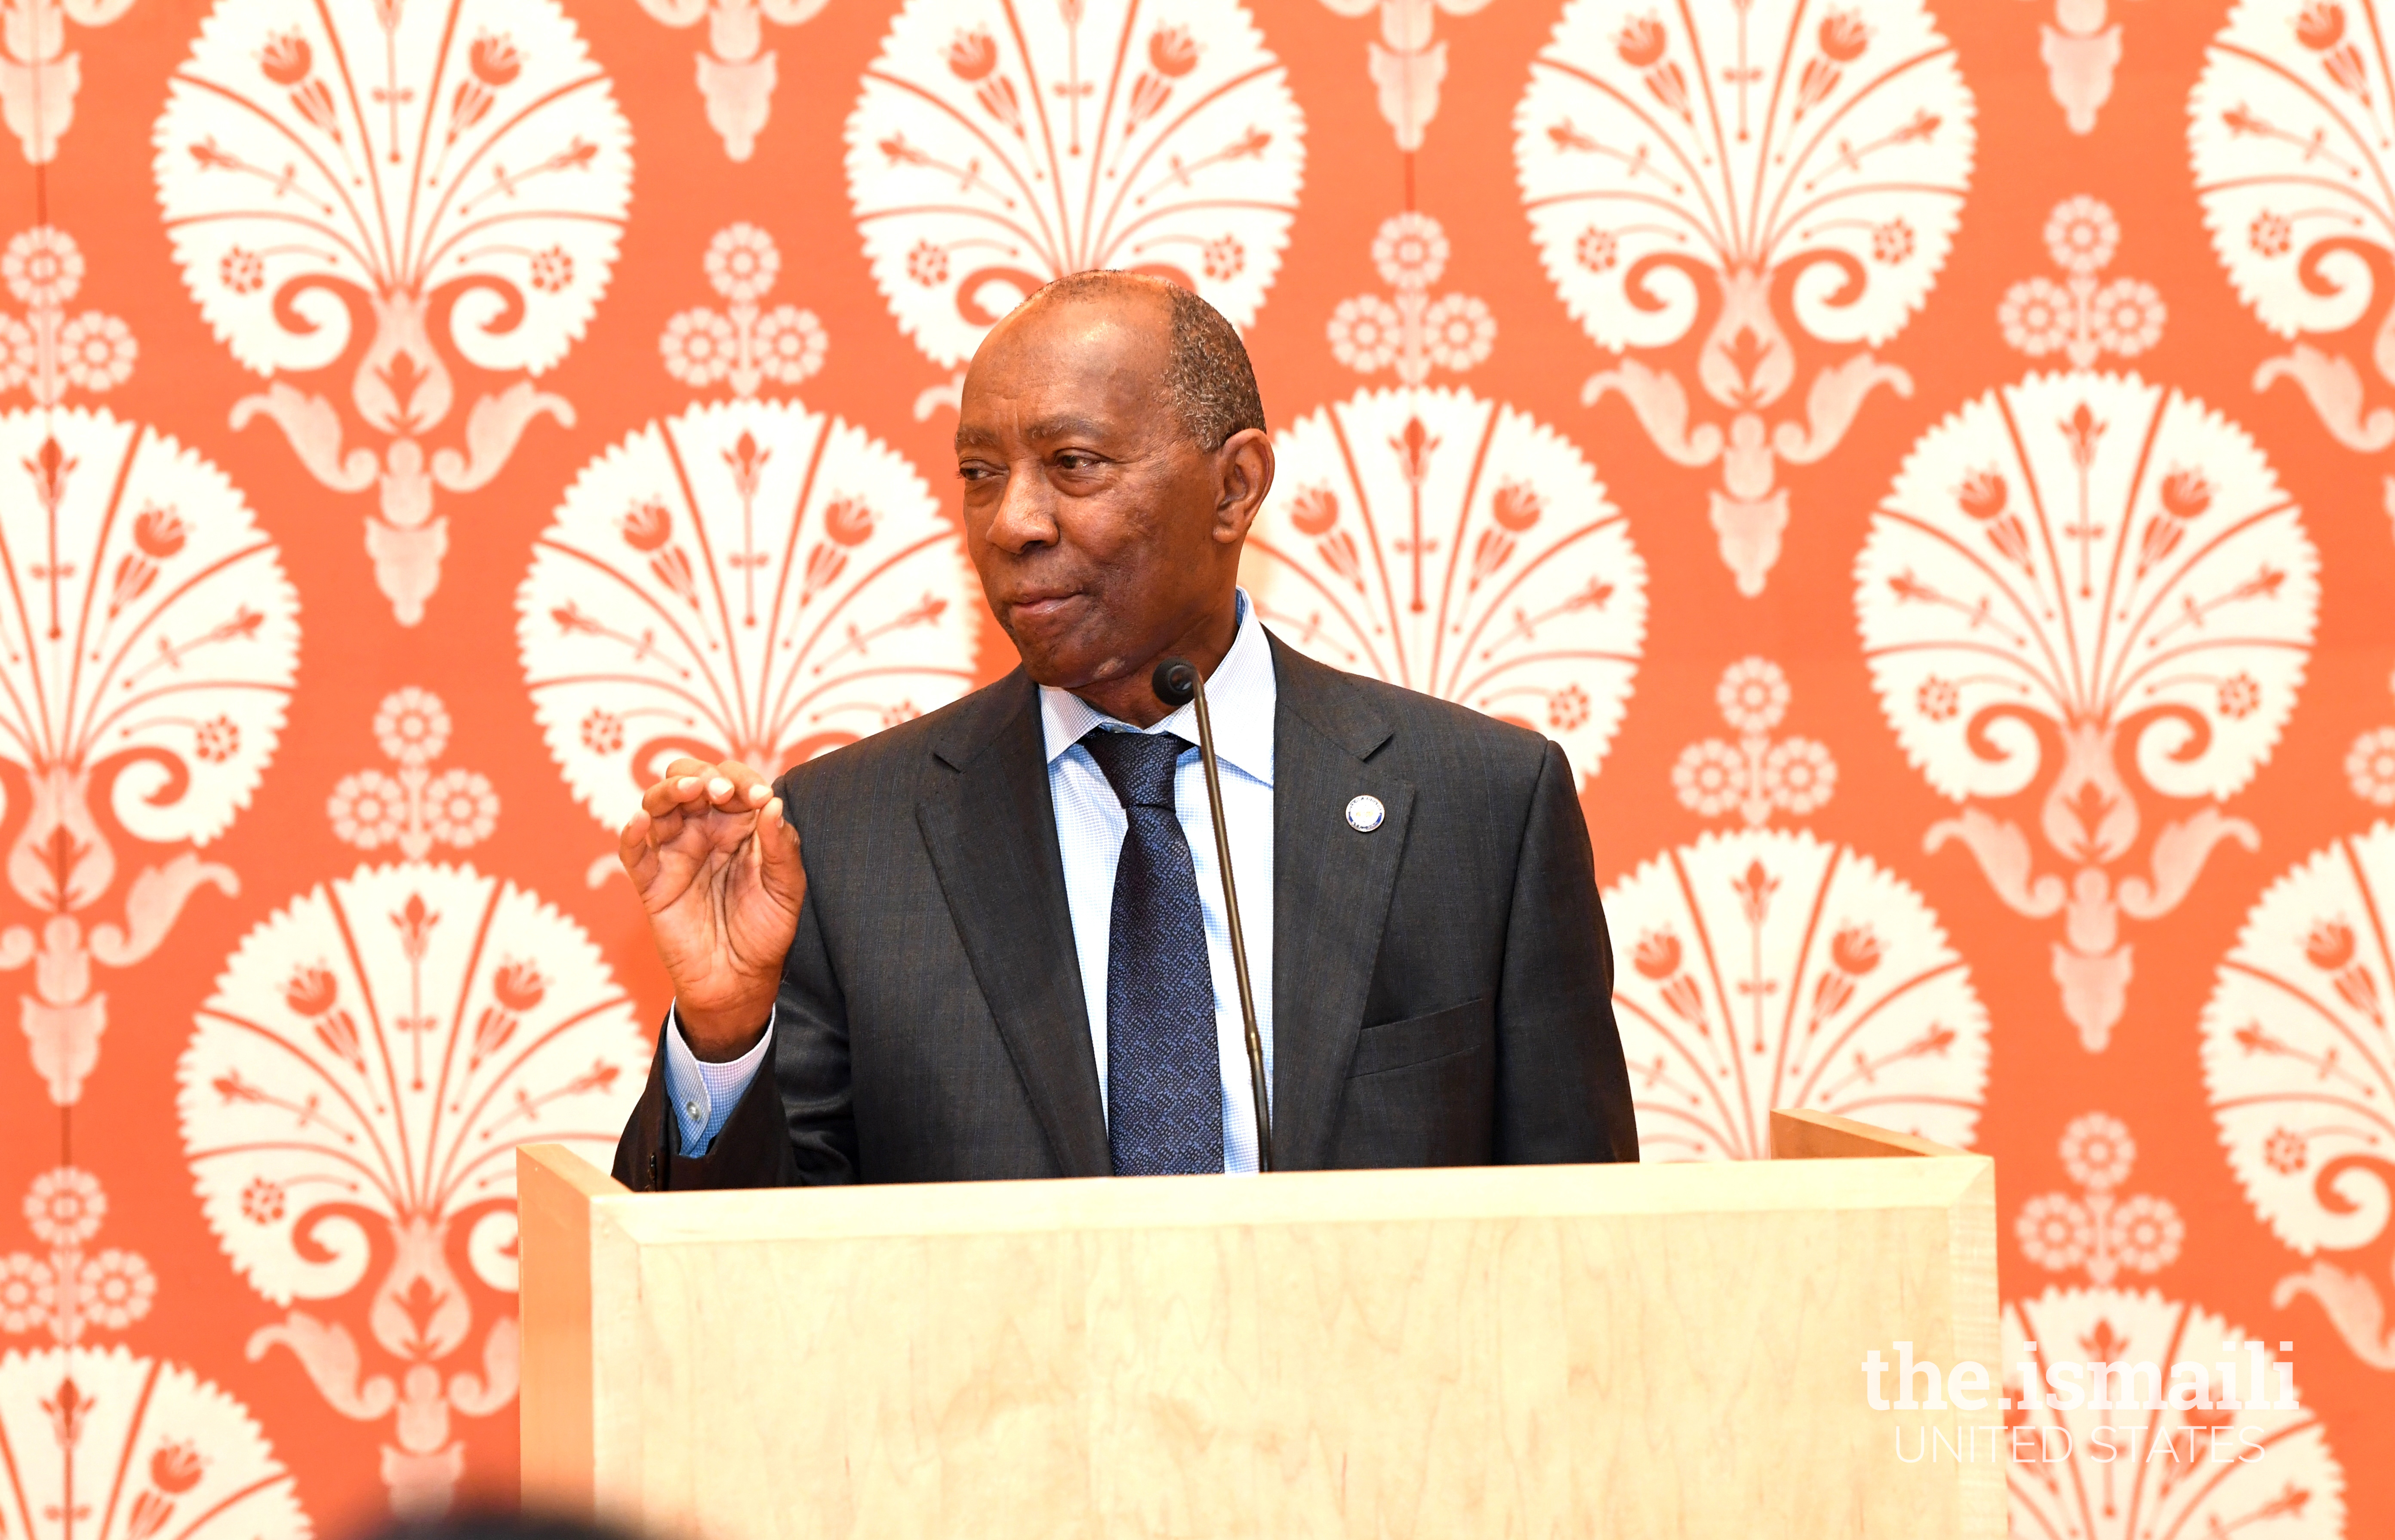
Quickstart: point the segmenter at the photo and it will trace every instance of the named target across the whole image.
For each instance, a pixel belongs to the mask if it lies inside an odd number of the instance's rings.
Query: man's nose
[[[1053,494],[1036,466],[1015,467],[1009,476],[988,533],[989,542],[1009,553],[1018,555],[1030,548],[1053,543],[1056,533],[1052,504]]]

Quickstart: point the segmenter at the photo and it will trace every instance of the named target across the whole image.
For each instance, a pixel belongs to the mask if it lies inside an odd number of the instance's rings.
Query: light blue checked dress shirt
[[[1273,788],[1277,684],[1268,640],[1242,589],[1235,644],[1206,683],[1268,1086],[1272,1059],[1274,850]],[[1112,789],[1079,739],[1097,726],[1140,731],[1105,716],[1065,691],[1039,690],[1044,744],[1068,903],[1103,1102],[1107,1065],[1107,972],[1115,875],[1128,821]],[[1194,748],[1183,753],[1173,783],[1175,809],[1193,854],[1215,1001],[1226,1173],[1252,1173],[1258,1168],[1252,1096],[1218,860],[1200,757]],[[667,1083],[686,1155],[705,1154],[771,1050],[773,1028],[740,1060],[704,1063],[691,1051],[676,1022],[666,1033]],[[1195,744],[1198,737],[1194,702],[1145,731],[1173,733]]]

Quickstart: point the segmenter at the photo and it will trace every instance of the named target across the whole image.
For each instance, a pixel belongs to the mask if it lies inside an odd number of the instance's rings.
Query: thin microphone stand
[[[1244,1027],[1245,1046],[1250,1073],[1260,1172],[1275,1170],[1266,1075],[1232,868],[1217,759],[1211,731],[1210,713],[1202,674],[1184,659],[1168,658],[1157,666],[1151,685],[1159,700],[1175,708],[1195,699],[1201,755],[1227,915],[1229,938]]]

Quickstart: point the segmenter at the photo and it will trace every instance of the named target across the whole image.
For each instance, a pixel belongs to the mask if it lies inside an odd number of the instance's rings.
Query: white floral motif
[[[584,467],[542,538],[518,598],[520,655],[548,744],[577,796],[610,828],[630,814],[640,791],[681,753],[782,769],[959,697],[973,680],[973,590],[957,533],[911,464],[851,424],[790,404],[758,401],[699,406],[633,434]]]
[[[100,394],[129,378],[139,351],[127,326],[119,318],[90,309],[70,317],[65,307],[80,289],[85,265],[79,247],[67,231],[39,224],[16,233],[0,252],[0,282],[25,309],[21,319],[0,311],[0,332],[8,344],[0,353],[0,394],[23,386],[37,404],[57,404],[71,388]],[[0,78],[6,78],[6,61],[0,61]]]
[[[237,491],[208,462],[152,431],[98,412],[55,409],[0,415],[0,554],[20,577],[0,599],[0,633],[18,639],[0,661],[0,805],[7,833],[0,971],[32,967],[20,1015],[35,1067],[57,1103],[73,1103],[95,1063],[109,1011],[92,967],[128,968],[152,954],[200,886],[236,892],[235,873],[194,853],[230,826],[265,770],[282,726],[298,652],[297,597]],[[126,875],[127,857],[147,845],[159,859]]]
[[[345,1298],[347,1322],[298,1310],[251,1336],[250,1357],[288,1347],[334,1411],[364,1422],[396,1415],[382,1468],[397,1510],[443,1508],[463,1468],[463,1445],[450,1440],[451,1414],[487,1417],[514,1398],[519,1331],[507,1296],[516,1287],[513,1147],[530,1139],[564,1141],[604,1162],[645,1073],[646,1037],[598,950],[576,924],[533,894],[466,867],[406,863],[366,867],[300,896],[250,931],[229,962],[179,1064],[180,1132],[209,1225],[243,1278],[272,1303]],[[352,1322],[394,1362],[392,1373],[369,1372]],[[488,1319],[478,1349],[470,1346],[478,1315]]]
[[[55,1342],[72,1348],[95,1330],[120,1330],[147,1315],[156,1292],[156,1281],[144,1257],[113,1247],[92,1254],[87,1248],[101,1228],[108,1207],[99,1181],[87,1172],[64,1165],[34,1177],[22,1204],[27,1227],[46,1254],[14,1253],[0,1258],[0,1336],[45,1330]]]
[[[1709,835],[1647,862],[1603,898],[1626,966],[1617,970],[1614,999],[1633,1087],[1642,1152],[1647,1159],[1765,1159],[1770,1108],[1796,1105],[1846,1114],[1960,1147],[1971,1145],[1985,1097],[1988,1020],[1961,958],[1917,892],[1865,857],[1799,832],[1753,831]]]
[[[1792,696],[1783,669],[1759,655],[1730,665],[1717,686],[1716,700],[1727,723],[1740,735],[1735,744],[1713,738],[1685,747],[1672,772],[1674,789],[1682,804],[1707,819],[1736,810],[1750,827],[1766,823],[1775,809],[1800,816],[1824,806],[1835,790],[1836,767],[1828,748],[1815,740],[1794,737],[1775,742],[1768,735],[1783,717]]]
[[[821,369],[828,341],[814,311],[783,303],[765,312],[758,302],[773,288],[780,269],[780,254],[771,236],[757,226],[742,220],[719,230],[710,243],[704,263],[710,285],[730,303],[728,314],[697,307],[672,316],[658,343],[666,369],[674,377],[699,389],[727,380],[737,397],[754,397],[766,381],[795,387]]]
[[[450,733],[450,718],[441,698],[418,687],[407,687],[384,697],[374,719],[374,731],[383,751],[394,763],[395,770],[364,770],[342,777],[328,800],[326,812],[337,839],[367,851],[392,845],[410,860],[422,860],[437,844],[463,850],[492,835],[499,809],[498,796],[484,775],[455,768],[435,773],[430,767],[444,752]]]
[[[2084,1269],[2096,1284],[2109,1284],[2121,1270],[2153,1273],[2176,1259],[2184,1238],[2185,1225],[2169,1200],[2142,1195],[2118,1196],[2116,1190],[2125,1182],[2135,1163],[2136,1145],[2125,1124],[2108,1114],[2093,1112],[2072,1120],[2062,1136],[2058,1152],[2067,1171],[2084,1191],[2079,1196],[2055,1191],[2030,1198],[2016,1220],[2015,1233],[2030,1260],[2052,1272]]]
[[[1368,43],[1368,72],[1376,87],[1379,111],[1395,132],[1396,148],[1409,154],[1421,149],[1425,130],[1438,110],[1440,86],[1447,73],[1446,43],[1432,37],[1436,12],[1461,16],[1476,14],[1489,0],[1322,0],[1333,13],[1353,19],[1379,12],[1379,37]]]
[[[1407,385],[1420,385],[1435,367],[1461,373],[1487,360],[1493,348],[1498,329],[1486,303],[1475,296],[1452,294],[1431,297],[1430,287],[1442,276],[1450,248],[1441,223],[1428,216],[1408,211],[1383,221],[1372,248],[1374,263],[1394,292],[1390,298],[1368,295],[1343,300],[1335,308],[1327,331],[1336,359],[1363,375],[1390,367]]]
[[[1459,390],[1396,389],[1364,392],[1300,419],[1279,437],[1278,498],[1249,537],[1241,573],[1260,612],[1287,643],[1342,669],[1367,674],[1532,726],[1560,743],[1582,782],[1595,773],[1621,717],[1644,641],[1646,571],[1619,513],[1578,449],[1516,409]]]
[[[1252,322],[1277,268],[1303,172],[1302,120],[1284,76],[1243,7],[1213,0],[1075,0],[1014,7],[991,0],[908,0],[895,17],[846,127],[848,188],[875,279],[901,327],[935,363],[961,364],[991,324],[1020,297],[1056,277],[1091,269],[1123,269],[1166,277],[1205,296],[1237,326]]]
[[[2018,1454],[2005,1463],[2011,1533],[2102,1540],[2146,1540],[2154,1536],[2344,1536],[2343,1473],[2313,1413],[2281,1395],[2283,1373],[2291,1369],[2244,1331],[2207,1310],[2147,1290],[2050,1288],[2035,1297],[2011,1301],[2003,1311],[2003,1386],[2005,1434]],[[2023,1405],[2024,1362],[2038,1376],[2034,1405]],[[2200,1366],[2204,1379],[2200,1403],[2194,1379]],[[2223,1367],[2236,1376],[2232,1397]],[[2079,1372],[2053,1380],[2055,1368]]]
[[[2041,22],[2041,59],[2046,66],[2050,95],[2064,110],[2069,129],[2079,136],[2094,132],[2098,112],[2112,93],[2114,72],[2123,55],[2123,26],[2108,20],[2108,0],[2054,0],[2052,21]]]
[[[308,1540],[313,1531],[296,1496],[295,1483],[249,1413],[227,1392],[181,1367],[113,1348],[60,1348],[0,1357],[0,1468],[11,1473],[11,1534],[24,1540],[81,1540],[87,1535],[142,1540]]]
[[[0,0],[0,120],[20,138],[25,161],[38,166],[55,158],[60,139],[71,125],[81,82],[80,54],[65,51],[67,20],[86,28],[107,25],[129,11],[133,0]]]
[[[306,8],[273,0],[218,0],[172,83],[155,134],[154,177],[176,258],[205,321],[245,368],[283,379],[234,404],[232,427],[270,418],[316,480],[340,493],[378,492],[364,534],[378,583],[402,625],[417,625],[438,581],[448,532],[434,492],[472,493],[497,476],[535,417],[573,425],[571,404],[530,380],[557,364],[588,324],[610,274],[629,192],[629,131],[611,89],[556,0],[458,0],[446,7],[386,4]],[[463,402],[458,368],[515,378]]]
[[[690,28],[703,19],[708,22],[708,47],[695,54],[696,78],[708,123],[722,139],[727,156],[734,162],[748,162],[770,114],[772,97],[777,82],[777,53],[761,47],[762,20],[786,27],[801,26],[820,12],[827,0],[641,0],[642,8],[655,19],[675,28]]]
[[[2348,448],[2371,454],[2395,443],[2395,406],[2371,403],[2360,362],[2366,360],[2383,385],[2395,379],[2395,291],[2381,284],[2394,246],[2395,107],[2382,39],[2395,27],[2395,14],[2375,0],[2239,0],[2215,39],[2189,103],[2189,134],[2197,191],[2216,253],[2241,298],[2275,335],[2303,339],[2257,366],[2255,387],[2294,380],[2330,435]]]
[[[1777,462],[1812,464],[1833,452],[1876,386],[1910,395],[1911,375],[1868,351],[1894,336],[1924,301],[1947,254],[1972,166],[1974,106],[1952,53],[1918,0],[1841,9],[1775,0],[1670,10],[1638,0],[1570,0],[1515,116],[1516,169],[1546,273],[1594,342],[1623,357],[1586,381],[1586,405],[1619,391],[1659,452],[1685,467],[1723,466],[1708,515],[1740,594],[1759,595],[1778,558],[1788,514],[1787,489],[1775,486]],[[1709,318],[1692,356],[1657,365],[1640,355],[1677,346]],[[1686,373],[1722,417],[1697,421]],[[1860,343],[1867,349],[1828,362],[1814,346]]]
[[[2241,788],[2267,758],[2301,685],[2318,603],[2317,558],[2296,507],[2248,435],[2201,403],[2130,375],[2039,375],[1973,400],[1920,439],[1882,507],[1857,567],[1857,610],[1880,704],[1908,757],[1938,791],[1958,802],[2016,797],[2047,775],[2036,824],[2064,869],[2040,874],[2027,828],[1974,805],[1927,831],[1930,850],[1959,839],[2002,901],[2024,916],[2063,919],[2051,959],[2065,1011],[2088,1051],[2102,1051],[2124,1010],[2133,958],[2119,922],[2160,918],[2181,902],[2221,841],[2256,847],[2254,826],[2207,805],[2167,822],[2150,816],[2150,796],[2216,803]]]
[[[2395,724],[2366,731],[2355,739],[2343,766],[2355,796],[2379,807],[2395,807]],[[2395,679],[2390,679],[2390,690],[2395,690]]]
[[[2151,284],[2125,277],[2099,283],[2097,276],[2110,263],[2119,242],[2118,221],[2110,206],[2084,193],[2062,201],[2051,212],[2044,232],[2048,250],[2065,276],[2060,283],[2039,276],[2012,284],[1998,306],[1998,322],[2007,345],[2034,358],[2062,351],[2075,367],[2086,368],[2107,352],[2131,358],[2157,343],[2166,320],[2166,308]]]
[[[2383,823],[2310,855],[2264,891],[2222,965],[2202,1019],[2204,1076],[2221,1139],[2247,1200],[2283,1243],[2315,1259],[2309,1270],[2281,1279],[2272,1299],[2283,1308],[2300,1295],[2316,1298],[2358,1359],[2378,1369],[2395,1371],[2395,1296],[2388,1279],[2314,1254],[2356,1252],[2385,1238],[2395,1204],[2395,1052],[2388,1038],[2395,1003],[2395,960],[2384,917],[2395,910],[2395,826]]]

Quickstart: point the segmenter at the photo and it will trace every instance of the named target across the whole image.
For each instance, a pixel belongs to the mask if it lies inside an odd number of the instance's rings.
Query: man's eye
[[[1078,470],[1087,468],[1098,463],[1095,456],[1082,452],[1068,451],[1057,456],[1057,463],[1060,467],[1068,470]]]

